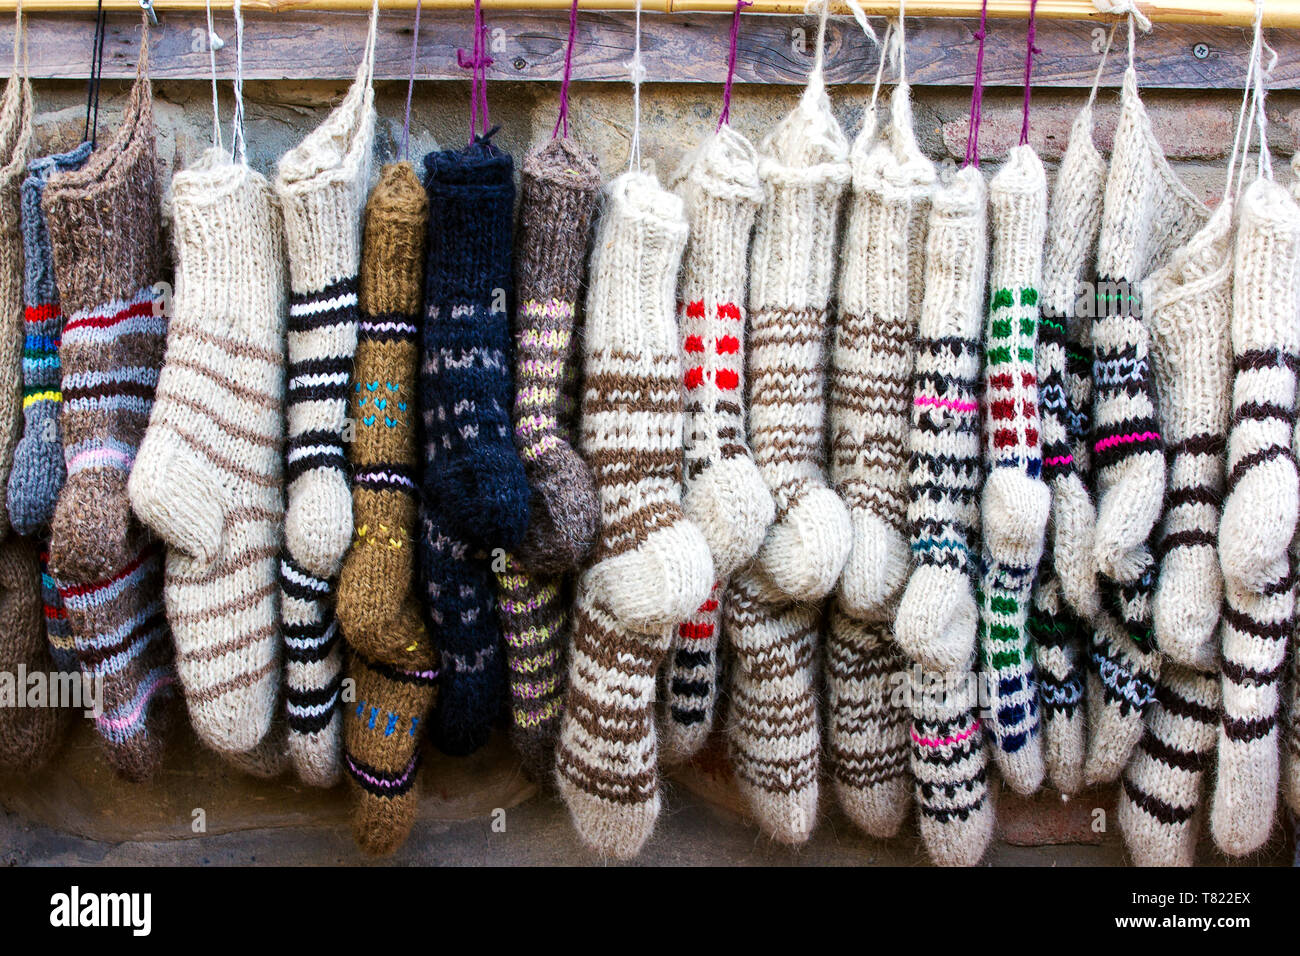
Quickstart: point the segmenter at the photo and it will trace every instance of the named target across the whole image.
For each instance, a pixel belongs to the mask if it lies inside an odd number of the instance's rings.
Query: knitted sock
[[[910,560],[907,536],[907,454],[912,369],[928,215],[936,171],[917,145],[913,134],[909,86],[902,82],[894,89],[890,125],[877,137],[874,117],[870,118],[852,146],[853,189],[844,248],[854,251],[846,257],[839,288],[839,314],[832,338],[829,415],[831,436],[830,475],[835,489],[848,507],[853,528],[852,543],[839,583],[839,601],[845,613],[867,621],[889,616],[908,575]]]
[[[766,198],[757,218],[750,260],[750,438],[759,468],[775,500],[776,516],[758,556],[772,600],[820,600],[834,587],[851,547],[851,527],[846,506],[827,485],[823,474],[825,395],[823,352],[834,272],[839,198],[850,176],[846,141],[834,117],[820,76],[811,80],[798,105],[762,142],[758,166]]]
[[[917,673],[917,668],[909,672],[909,690],[912,710],[910,767],[914,781],[920,836],[933,863],[946,866],[974,866],[982,859],[992,839],[995,813],[988,787],[988,757],[981,720],[972,710],[973,699],[962,681],[968,681],[974,662],[972,655],[964,669],[945,672]]]
[[[516,387],[514,407],[515,441],[532,491],[529,527],[515,554],[522,566],[537,574],[557,574],[580,566],[592,549],[599,524],[599,504],[591,471],[573,447],[571,434],[561,425],[564,375],[573,366],[576,303],[601,179],[594,157],[566,138],[557,138],[527,154],[521,172],[520,208],[517,240]]]
[[[662,761],[666,764],[680,764],[690,759],[703,748],[713,729],[719,689],[720,663],[718,654],[722,615],[722,598],[725,592],[725,582],[715,582],[708,596],[695,613],[678,625],[665,668],[663,695],[663,717],[660,722]]]
[[[831,606],[826,643],[826,761],[839,804],[854,823],[873,837],[884,838],[896,835],[911,806],[911,785],[908,770],[910,712],[893,697],[908,664],[892,640],[888,621],[862,623],[847,615],[839,598]]]
[[[1119,825],[1135,866],[1192,866],[1200,828],[1201,778],[1213,755],[1219,721],[1220,689],[1218,675],[1195,672],[1169,660],[1163,668],[1155,701],[1146,713],[1144,735],[1124,774],[1118,809]]]
[[[1044,764],[1047,777],[1053,787],[1063,794],[1072,795],[1081,788],[1086,748],[1086,729],[1084,723],[1083,696],[1085,684],[1080,638],[1084,627],[1064,602],[1061,585],[1047,559],[1040,563],[1038,580],[1029,614],[1028,627],[1034,650],[1041,710]]]
[[[588,299],[582,413],[582,449],[595,474],[602,507],[601,533],[587,572],[588,589],[627,630],[642,632],[674,627],[702,604],[715,580],[707,541],[681,510],[682,458],[682,367],[672,303],[677,270],[688,232],[681,202],[648,174],[628,173],[611,182],[591,264],[592,283]]]
[[[275,188],[283,213],[291,292],[288,321],[286,417],[287,428],[285,544],[291,560],[314,577],[334,577],[353,534],[350,487],[343,446],[348,385],[357,341],[357,277],[360,254],[363,205],[368,185],[375,122],[374,93],[365,62],[344,99],[318,127],[278,161]]]
[[[279,567],[280,618],[284,644],[284,689],[286,720],[286,752],[300,780],[312,786],[329,787],[336,783],[341,773],[341,718],[339,712],[344,650],[330,597],[330,581],[310,574],[285,553]]]
[[[423,732],[437,693],[436,655],[417,621],[418,630],[406,634],[418,647],[405,668],[372,662],[354,651],[349,653],[345,672],[355,687],[355,702],[344,706],[344,731],[345,761],[354,796],[352,826],[355,843],[367,854],[382,855],[391,854],[404,843],[413,824],[418,805],[416,785]]]
[[[692,231],[683,261],[677,306],[686,361],[685,382],[687,393],[685,431],[686,486],[682,507],[708,541],[718,576],[725,578],[755,557],[775,513],[771,496],[746,441],[744,407],[745,312],[743,306],[749,240],[757,208],[763,197],[754,148],[744,137],[725,126],[685,159],[675,178],[674,187],[683,200]]]
[[[982,480],[979,410],[975,393],[981,364],[981,332],[986,258],[986,186],[977,168],[965,167],[934,195],[927,240],[924,302],[918,325],[911,419],[908,522],[915,565],[901,599],[894,623],[894,638],[907,657],[941,671],[954,671],[974,656],[977,619],[970,550],[979,518],[977,496]]]
[[[564,654],[569,637],[569,607],[562,577],[533,575],[516,557],[506,556],[505,571],[496,574],[498,612],[503,632],[511,695],[511,739],[531,777],[544,785],[551,782],[555,748],[563,705],[565,666]]]
[[[8,677],[10,694],[24,699],[6,699],[0,707],[0,771],[15,774],[28,774],[40,769],[58,748],[72,712],[69,708],[56,706],[53,697],[38,705],[26,699],[29,689],[21,674],[40,675],[48,680],[52,692],[55,666],[44,631],[37,556],[28,543],[11,534],[0,546],[0,673]]]
[[[1146,280],[1143,293],[1149,316],[1161,426],[1169,456],[1167,504],[1154,549],[1161,563],[1152,608],[1155,644],[1173,661],[1203,670],[1215,667],[1218,656],[1217,634],[1223,590],[1217,551],[1219,510],[1224,488],[1224,444],[1228,426],[1232,367],[1230,335],[1232,286],[1231,265],[1233,203],[1226,199],[1201,231],[1161,269]]]
[[[15,449],[21,435],[23,402],[22,371],[23,367],[24,283],[23,239],[20,226],[21,194],[28,161],[33,146],[32,123],[34,111],[30,81],[19,73],[16,61],[0,102],[0,487],[7,487]],[[10,524],[7,501],[0,501],[0,536],[7,534]]]
[[[167,546],[165,598],[191,723],[203,743],[220,752],[252,751],[266,735],[277,709],[280,674],[276,569],[282,541],[283,497],[281,489],[284,283],[280,223],[269,184],[261,175],[211,149],[197,163],[174,177],[172,191],[178,291],[153,413],[127,486],[135,512]]]
[[[79,669],[75,645],[69,626],[67,614],[60,597],[57,582],[48,568],[49,554],[43,543],[39,553],[40,585],[44,614],[45,629],[55,670],[61,673],[77,673]]]
[[[30,173],[22,187],[22,221],[24,264],[25,331],[22,362],[24,430],[15,452],[7,487],[7,502],[11,523],[20,534],[32,535],[48,527],[66,474],[59,420],[62,403],[61,370],[58,355],[64,323],[55,277],[50,241],[40,200],[51,175],[78,169],[90,154],[90,143],[86,142],[69,152],[34,160],[29,166]]]
[[[439,454],[428,462],[424,479],[426,494],[436,494],[443,504],[443,521],[474,544],[487,548],[512,547],[521,540],[528,524],[530,495],[526,475],[511,435],[512,351],[509,322],[513,198],[513,159],[482,136],[464,149],[430,153],[425,159],[430,210],[426,290],[425,354],[439,356],[439,371],[426,395],[436,400],[442,421]]]
[[[1029,146],[1015,147],[989,188],[993,248],[990,278],[992,297],[987,326],[985,381],[985,459],[988,469],[982,500],[983,546],[980,598],[980,668],[988,678],[995,759],[1006,783],[1019,793],[1033,793],[1041,783],[1043,771],[1035,677],[1027,621],[1050,505],[1050,492],[1041,477],[1042,460],[1035,353],[1042,249],[1046,223],[1046,179],[1040,160]]]
[[[1297,628],[1292,627],[1290,657],[1291,664],[1288,685],[1288,704],[1285,710],[1286,717],[1282,733],[1283,795],[1292,814],[1293,831],[1300,825],[1300,639]],[[1300,528],[1293,539],[1291,546],[1292,568],[1300,567]],[[1298,418],[1293,440],[1292,451],[1293,457],[1300,461],[1300,418]],[[1291,183],[1292,198],[1300,202],[1300,175]],[[1292,173],[1300,173],[1300,152],[1292,158]],[[1297,841],[1297,861],[1300,862],[1300,841]]]
[[[64,406],[61,416],[68,476],[51,521],[50,566],[60,590],[83,676],[103,681],[104,713],[95,721],[115,770],[132,781],[150,777],[161,760],[175,676],[161,598],[161,548],[151,543],[131,511],[126,481],[150,413],[164,348],[166,321],[154,296],[154,283],[161,275],[157,170],[151,92],[148,78],[141,76],[131,90],[123,122],[113,141],[91,155],[81,168],[52,178],[42,196],[58,288],[69,316],[60,347]]]
[[[1219,553],[1227,598],[1222,644],[1223,714],[1219,738],[1218,770],[1210,825],[1218,847],[1234,857],[1255,851],[1267,840],[1273,825],[1280,774],[1278,725],[1282,675],[1295,605],[1294,577],[1288,551],[1297,524],[1298,493],[1296,463],[1291,454],[1296,422],[1296,375],[1300,367],[1300,329],[1295,321],[1297,283],[1300,278],[1300,210],[1283,187],[1261,177],[1242,193],[1235,254],[1231,337],[1236,370],[1232,391],[1233,415],[1228,444],[1227,492],[1220,529]]]

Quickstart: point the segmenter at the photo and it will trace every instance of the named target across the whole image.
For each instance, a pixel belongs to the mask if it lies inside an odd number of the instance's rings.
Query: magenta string
[[[563,74],[560,93],[560,107],[556,125],[553,131],[553,140],[563,132],[563,136],[567,138],[569,134],[568,112],[569,102],[568,98],[571,75],[572,58],[576,37],[579,0],[572,0],[570,11],[569,31],[567,40]]]
[[[472,70],[470,137],[470,144],[474,142],[477,128],[481,129],[483,135],[487,135],[490,125],[488,109],[486,69],[495,61],[487,54],[487,33],[482,14],[481,0],[474,0],[474,40],[472,54],[468,54],[464,49],[457,49],[457,61],[460,68]],[[478,123],[480,110],[482,114],[482,124]]]
[[[1033,58],[1035,54],[1042,52],[1034,44],[1036,29],[1035,13],[1037,0],[1031,0],[1029,13],[1027,46],[1024,81],[1024,97],[1022,123],[1022,128],[1019,143],[1024,146],[1028,143],[1031,90],[1031,81]]]
[[[422,0],[417,0],[413,30],[413,38],[410,62],[410,66],[402,136],[402,154],[404,159],[409,159],[409,132],[413,90],[417,60],[419,37],[420,19]]]
[[[728,61],[727,72],[723,96],[723,105],[717,125],[718,130],[729,124],[732,90],[737,57],[739,28],[741,17],[741,12],[744,7],[752,5],[752,0],[737,0],[730,31]]]
[[[978,42],[975,77],[972,95],[968,133],[968,138],[964,166],[979,166],[979,132],[982,114],[983,72],[985,44],[987,33],[987,0],[982,0],[980,25],[975,37]]]

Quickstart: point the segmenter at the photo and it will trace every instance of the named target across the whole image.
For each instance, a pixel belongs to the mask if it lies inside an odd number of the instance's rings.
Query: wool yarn
[[[580,575],[574,612],[574,634],[556,764],[556,783],[582,840],[598,852],[624,859],[635,855],[651,835],[660,809],[654,707],[656,678],[678,623],[703,602],[714,581],[708,543],[681,509],[683,404],[682,364],[673,309],[673,291],[688,230],[681,200],[661,187],[652,175],[635,171],[622,174],[609,185],[593,253],[584,342],[585,376],[582,395],[581,450],[593,469],[601,505],[601,528],[591,565]]]
[[[1291,637],[1290,666],[1289,679],[1287,683],[1288,697],[1282,734],[1283,795],[1293,817],[1300,817],[1300,639],[1294,626]],[[1300,567],[1300,528],[1293,539],[1291,547],[1293,567]],[[1292,447],[1293,456],[1300,462],[1300,417],[1298,417]],[[1292,182],[1291,193],[1293,199],[1300,203],[1300,175]],[[1292,158],[1292,173],[1300,172],[1300,152]]]
[[[516,276],[514,438],[532,492],[528,530],[515,552],[520,562],[530,573],[555,575],[577,568],[589,554],[599,527],[599,503],[591,471],[574,448],[563,415],[565,377],[575,368],[575,339],[577,300],[600,186],[600,173],[594,157],[567,138],[556,138],[528,153],[522,165],[515,261]]]
[[[177,286],[164,361],[152,414],[127,485],[136,514],[167,546],[164,593],[191,724],[203,742],[219,752],[251,752],[267,734],[279,703],[280,643],[277,573],[284,509],[282,486],[284,283],[280,222],[269,184],[261,175],[214,149],[174,177],[172,186],[173,240],[176,254]]]
[[[683,261],[677,306],[686,367],[685,446],[686,480],[683,508],[708,541],[717,574],[724,579],[755,557],[776,510],[747,441],[743,406],[746,314],[744,300],[750,234],[763,193],[756,152],[748,140],[725,124],[684,160],[671,185],[683,200],[691,231]]]
[[[57,284],[68,317],[60,346],[63,439],[67,477],[52,517],[49,565],[59,588],[83,677],[103,681],[104,710],[95,722],[115,771],[133,782],[149,778],[159,765],[171,716],[175,673],[162,600],[162,552],[132,513],[126,481],[149,418],[164,352],[167,320],[154,293],[161,269],[159,196],[151,88],[147,77],[147,36],[142,40],[138,76],[128,96],[123,122],[112,140],[93,152],[82,167],[52,175],[42,195]]]
[[[877,134],[875,115],[869,116],[851,151],[852,191],[844,247],[846,254],[840,281],[829,378],[830,475],[834,489],[848,506],[852,527],[851,547],[838,585],[839,603],[845,612],[864,621],[890,618],[911,566],[907,534],[907,449],[912,394],[913,346],[920,307],[926,230],[935,170],[914,140],[909,86],[901,82],[893,91],[890,122]]]
[[[721,671],[720,646],[725,582],[718,580],[696,612],[678,625],[662,673],[662,712],[659,724],[661,762],[665,765],[680,764],[695,756],[704,746],[713,730],[720,688]]]
[[[0,98],[0,485],[7,487],[16,445],[21,437],[23,403],[22,372],[24,313],[24,250],[21,229],[21,191],[33,144],[32,123],[34,109],[30,81],[25,75],[20,77],[15,57],[14,69]],[[8,533],[10,522],[7,501],[0,502],[0,537]]]
[[[758,213],[750,255],[749,436],[758,467],[774,499],[777,513],[757,556],[769,600],[819,601],[835,586],[851,546],[851,525],[844,502],[828,487],[823,473],[825,412],[824,346],[834,274],[839,200],[851,176],[847,142],[833,115],[820,72],[814,74],[796,107],[772,130],[759,147],[759,172],[765,199]]]
[[[1218,768],[1210,820],[1215,843],[1226,853],[1240,857],[1265,843],[1273,827],[1279,783],[1281,683],[1295,605],[1295,585],[1288,549],[1296,529],[1300,479],[1291,453],[1296,423],[1296,375],[1300,365],[1300,327],[1296,321],[1300,258],[1300,208],[1283,187],[1261,176],[1241,196],[1234,265],[1231,335],[1235,372],[1232,388],[1232,421],[1228,441],[1226,496],[1220,528],[1219,550],[1226,595],[1222,641],[1222,716],[1218,744]]]
[[[8,512],[14,529],[24,535],[46,535],[66,473],[59,420],[62,405],[61,372],[58,356],[64,321],[53,268],[52,251],[40,199],[51,175],[78,169],[91,153],[91,144],[85,141],[73,150],[32,160],[22,187],[22,224],[24,272],[23,401],[24,429],[16,448],[6,490]]]

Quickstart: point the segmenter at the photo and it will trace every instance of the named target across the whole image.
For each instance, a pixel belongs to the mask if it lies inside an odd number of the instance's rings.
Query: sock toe
[[[847,613],[859,619],[869,619],[895,600],[906,579],[910,556],[909,544],[900,532],[869,511],[857,508],[852,514],[852,545],[839,579],[839,597]]]
[[[825,597],[836,584],[851,547],[852,531],[848,511],[839,497],[831,489],[818,487],[809,490],[786,515],[769,529],[767,538],[758,555],[758,560],[774,587],[791,599],[799,601],[817,601]]]

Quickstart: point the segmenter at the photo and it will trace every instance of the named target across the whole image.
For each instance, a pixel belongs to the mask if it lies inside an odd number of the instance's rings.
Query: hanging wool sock
[[[1201,825],[1200,802],[1202,775],[1211,760],[1218,732],[1220,692],[1218,675],[1193,671],[1170,660],[1164,663],[1155,700],[1146,713],[1144,735],[1124,773],[1118,808],[1119,825],[1135,866],[1192,866]]]
[[[34,110],[30,80],[18,73],[18,60],[15,54],[14,70],[0,99],[0,487],[7,487],[16,447],[22,432],[23,388],[24,264],[21,226],[21,191],[33,143],[32,124]],[[0,505],[0,538],[9,531],[10,522],[6,498]],[[15,27],[16,33],[22,30],[19,22]]]
[[[309,573],[284,552],[279,567],[280,618],[284,645],[284,692],[287,729],[285,747],[299,779],[312,786],[330,787],[338,780],[341,764],[341,748],[339,706],[344,652],[332,602],[330,582]]]
[[[1017,146],[991,182],[989,192],[992,228],[991,303],[988,316],[985,361],[985,459],[988,470],[982,497],[983,548],[980,593],[980,666],[989,683],[994,757],[1007,784],[1022,795],[1034,792],[1042,782],[1043,770],[1036,684],[1027,621],[1050,505],[1050,492],[1041,477],[1042,458],[1035,354],[1042,250],[1046,223],[1046,182],[1043,167],[1030,146]]]
[[[437,151],[425,157],[430,213],[426,286],[426,353],[439,356],[439,371],[430,383],[443,423],[439,453],[427,463],[424,488],[443,502],[443,519],[471,542],[486,548],[512,547],[522,539],[530,517],[528,480],[511,435],[512,347],[509,330],[509,288],[514,190],[512,157],[492,144],[489,133],[462,150]]]
[[[819,605],[785,603],[774,605],[763,602],[768,589],[758,568],[750,568],[733,578],[726,593],[724,627],[733,655],[727,727],[732,765],[741,796],[763,831],[779,842],[794,846],[806,842],[815,827],[819,793],[820,739],[816,693],[817,675],[816,646],[822,617]]]
[[[1282,732],[1283,795],[1292,814],[1293,830],[1300,816],[1300,621],[1291,628],[1290,671],[1288,683],[1288,702],[1284,712],[1286,716]],[[1298,174],[1291,184],[1292,199],[1300,203],[1300,153],[1296,153],[1291,162],[1293,174]],[[1292,568],[1300,568],[1300,527],[1291,544]],[[1300,462],[1300,417],[1298,417],[1294,433],[1292,451],[1293,458]],[[1300,841],[1297,841],[1297,858],[1300,859]]]
[[[344,733],[345,761],[353,793],[352,828],[355,842],[364,852],[374,855],[392,854],[404,843],[413,824],[418,806],[416,787],[422,740],[429,713],[437,695],[436,655],[421,625],[416,621],[416,630],[406,632],[415,648],[403,667],[372,662],[354,651],[349,653],[345,672],[355,688],[355,701],[344,705]]]
[[[1235,252],[1231,338],[1236,372],[1232,389],[1233,415],[1228,443],[1227,492],[1220,529],[1219,551],[1227,600],[1223,616],[1222,670],[1223,716],[1220,729],[1217,779],[1211,814],[1211,828],[1218,848],[1235,857],[1262,847],[1273,827],[1279,781],[1279,718],[1282,676],[1295,606],[1295,587],[1288,549],[1296,529],[1300,479],[1291,452],[1296,422],[1296,375],[1300,365],[1300,329],[1295,321],[1300,273],[1300,208],[1283,187],[1261,176],[1242,194]]]
[[[907,662],[893,641],[888,621],[860,622],[845,613],[842,599],[836,599],[830,610],[825,653],[826,711],[826,763],[840,806],[855,824],[876,839],[895,836],[910,808],[912,795],[908,769],[910,712],[895,700],[896,685],[906,672]]]
[[[214,149],[173,179],[172,204],[178,291],[153,413],[127,486],[135,512],[167,545],[165,598],[191,723],[202,742],[221,752],[242,753],[254,749],[267,734],[278,705],[280,653],[276,570],[282,540],[283,494],[281,489],[284,283],[280,222],[269,183],[259,174]]]
[[[40,200],[49,177],[78,169],[90,154],[92,145],[87,141],[71,151],[33,160],[22,186],[22,224],[24,271],[25,329],[22,360],[24,429],[16,448],[7,487],[7,505],[12,526],[22,535],[38,534],[48,528],[66,473],[59,420],[62,403],[61,372],[58,356],[64,321],[55,279],[50,241]]]
[[[717,574],[724,578],[754,558],[776,510],[746,440],[744,408],[745,311],[743,305],[750,233],[763,194],[754,147],[742,136],[725,125],[685,159],[671,184],[683,199],[691,233],[683,263],[677,303],[686,362],[684,382],[687,391],[685,433],[686,488],[682,507],[709,542]]]
[[[848,507],[853,529],[852,544],[839,584],[839,602],[845,612],[864,621],[890,617],[910,566],[906,519],[907,448],[913,362],[928,215],[935,171],[914,140],[909,85],[901,82],[893,91],[890,124],[878,135],[871,115],[852,148],[853,189],[844,248],[849,251],[841,278],[831,357],[829,412],[831,440],[830,475],[834,487]]]
[[[574,363],[576,302],[591,234],[591,226],[600,186],[600,174],[594,157],[566,138],[558,138],[526,155],[521,172],[520,206],[516,253],[516,386],[513,417],[515,442],[532,490],[529,527],[515,554],[521,564],[533,574],[559,574],[578,567],[589,554],[599,527],[599,504],[591,471],[573,447],[572,438],[561,422],[564,376]]]
[[[714,584],[708,596],[695,613],[679,624],[664,668],[662,718],[659,723],[661,759],[665,765],[681,764],[696,755],[705,745],[713,729],[719,690],[720,669],[719,648],[725,583],[720,581]]]
[[[147,36],[141,46],[137,79],[129,95],[123,122],[113,141],[92,154],[81,168],[51,177],[42,196],[57,283],[68,317],[60,347],[63,434],[67,476],[52,519],[50,562],[65,607],[83,677],[103,680],[103,713],[95,720],[110,762],[121,775],[134,782],[150,777],[161,762],[175,678],[161,595],[162,552],[132,515],[127,488],[128,474],[148,421],[164,349],[167,322],[153,292],[161,271],[159,204],[151,87],[147,79]]]
[[[758,555],[769,600],[819,600],[830,592],[838,578],[851,546],[851,527],[846,506],[827,485],[823,474],[825,397],[824,344],[834,272],[839,199],[850,177],[847,142],[831,111],[820,70],[813,75],[798,105],[764,140],[759,149],[759,172],[766,198],[758,214],[750,257],[750,319],[749,366],[750,438],[757,464],[775,501],[776,515]]]
[[[37,556],[28,543],[11,534],[0,546],[0,672],[11,677],[11,694],[27,695],[30,688],[19,674],[50,676],[50,691],[54,689],[53,675],[56,668],[45,634],[42,610],[40,576]],[[0,710],[0,771],[10,774],[27,774],[39,770],[58,748],[73,711],[52,698],[38,705],[32,700],[8,701]]]
[[[312,576],[329,579],[335,575],[353,534],[350,488],[343,444],[347,409],[347,389],[357,343],[357,277],[360,255],[363,206],[368,185],[375,119],[371,78],[373,51],[369,45],[355,80],[339,107],[278,162],[275,188],[283,213],[291,290],[287,339],[287,429],[285,542],[291,561]]]
[[[1037,668],[1038,692],[1042,723],[1043,755],[1046,776],[1052,786],[1064,795],[1072,795],[1081,788],[1086,748],[1083,701],[1085,681],[1081,657],[1083,624],[1076,618],[1064,600],[1061,586],[1050,563],[1041,563],[1027,623]]]
[[[979,520],[977,497],[982,481],[979,411],[976,395],[980,366],[986,257],[986,187],[978,168],[967,166],[934,194],[926,247],[925,295],[918,326],[909,448],[910,453],[908,522],[915,565],[899,604],[894,624],[894,638],[907,657],[935,670],[952,671],[973,657],[978,616],[972,582],[973,566],[970,550]]]

